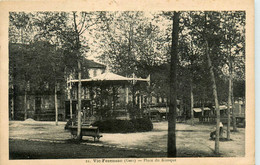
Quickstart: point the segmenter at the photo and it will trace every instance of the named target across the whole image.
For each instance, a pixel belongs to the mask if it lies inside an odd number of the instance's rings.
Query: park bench
[[[81,134],[80,138],[81,140],[83,136],[90,136],[94,138],[94,140],[95,142],[97,138],[98,141],[102,136],[103,135],[100,135],[98,127],[88,126],[82,126],[81,129]],[[69,126],[68,129],[70,130],[71,134],[73,137],[74,138],[78,137],[77,136],[77,126]]]

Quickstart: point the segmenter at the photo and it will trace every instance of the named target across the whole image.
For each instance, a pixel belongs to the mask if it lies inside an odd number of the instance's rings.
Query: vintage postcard
[[[128,1],[124,0],[72,1],[56,0],[58,1],[0,1],[0,14],[1,20],[0,33],[1,103],[0,164],[146,164],[255,164],[255,131],[254,116],[255,112],[254,71],[254,1],[230,0],[192,0],[174,0]]]

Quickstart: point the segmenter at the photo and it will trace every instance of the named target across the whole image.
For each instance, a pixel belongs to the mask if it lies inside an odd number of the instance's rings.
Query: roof
[[[198,112],[202,112],[202,108],[198,108],[193,108],[193,111]],[[210,108],[206,107],[203,108],[204,110],[205,111],[210,110]]]
[[[106,72],[102,74],[92,78],[86,79],[81,79],[82,84],[83,83],[86,82],[84,83],[90,82],[88,83],[95,82],[103,82],[110,83],[108,82],[117,83],[128,83],[134,81],[139,81],[150,82],[150,76],[149,76],[145,79],[133,77],[126,77],[109,72]],[[75,80],[71,80],[71,82],[78,82],[78,81],[76,78]]]
[[[202,112],[202,109],[200,108],[193,108],[193,111],[198,112]]]
[[[203,111],[208,110],[212,110],[208,107],[204,107],[203,109],[205,110]]]
[[[92,78],[92,81],[97,81],[112,80],[116,80],[120,81],[121,79],[121,81],[126,80],[131,80],[131,78],[124,77],[110,72],[106,72],[102,74]]]
[[[98,68],[105,69],[106,67],[106,66],[100,63],[96,62],[92,60],[84,59],[86,60],[82,61],[82,66],[86,68]]]

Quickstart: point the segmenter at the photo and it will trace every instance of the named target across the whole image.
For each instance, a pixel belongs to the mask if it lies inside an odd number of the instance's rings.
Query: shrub
[[[112,129],[116,128],[114,132],[115,133],[122,133],[135,132],[135,125],[131,122],[127,120],[116,120],[116,123],[118,124],[114,125],[114,127]]]
[[[140,119],[124,120],[116,120],[116,119],[100,121],[97,121],[91,125],[96,126],[97,126],[101,132],[114,133],[120,133],[139,132],[150,131],[153,129],[153,125],[151,121],[148,119],[142,118],[138,118]]]
[[[153,129],[153,125],[150,119],[144,118],[140,118],[135,120],[137,121],[136,127],[137,131],[149,131]]]

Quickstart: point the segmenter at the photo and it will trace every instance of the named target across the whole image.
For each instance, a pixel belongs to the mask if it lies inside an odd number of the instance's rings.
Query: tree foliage
[[[73,21],[73,12],[34,12],[30,13],[20,12],[10,12],[9,40],[11,44],[16,43],[16,46],[10,46],[10,75],[15,69],[18,74],[14,75],[23,79],[25,85],[27,81],[35,82],[36,86],[41,82],[42,77],[47,77],[51,80],[58,76],[60,80],[63,71],[68,74],[77,72],[77,62],[78,58],[84,59],[84,54],[99,56],[99,60],[109,66],[112,71],[125,76],[130,76],[134,73],[139,77],[145,77],[151,74],[151,86],[154,94],[163,97],[169,96],[169,69],[171,38],[171,22],[172,12],[122,11],[109,12],[105,11],[98,12],[85,12],[75,13],[75,18],[76,22]],[[239,11],[227,11],[223,12],[213,11],[180,11],[179,32],[178,64],[177,62],[178,74],[178,99],[184,99],[187,104],[189,103],[189,93],[190,79],[193,82],[195,103],[202,100],[202,91],[205,91],[205,96],[206,102],[213,102],[208,70],[205,55],[205,40],[207,40],[210,48],[213,67],[215,73],[220,102],[226,102],[228,85],[228,50],[230,47],[233,64],[234,92],[235,97],[239,97],[244,96],[245,72],[245,12]],[[77,37],[80,37],[80,49],[77,48]],[[41,68],[41,74],[37,73],[37,67]],[[20,44],[25,44],[28,46],[17,46]],[[29,54],[37,54],[37,58],[32,55]],[[209,16],[205,19],[205,13]],[[78,27],[75,29],[75,22]],[[37,61],[32,63],[32,59]],[[35,78],[31,77],[35,74]],[[78,53],[82,55],[77,56]]]

